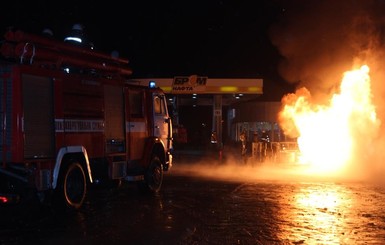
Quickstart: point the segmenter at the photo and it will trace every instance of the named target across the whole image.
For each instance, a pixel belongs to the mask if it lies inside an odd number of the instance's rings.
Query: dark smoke
[[[316,1],[297,0],[293,1],[285,1],[280,19],[271,27],[270,36],[273,44],[277,47],[284,58],[279,67],[280,74],[289,82],[304,86],[313,93],[328,93],[338,85],[344,71],[351,70],[356,59],[366,62],[370,61],[368,56],[375,50],[377,54],[383,48],[385,20],[385,2],[368,0]]]

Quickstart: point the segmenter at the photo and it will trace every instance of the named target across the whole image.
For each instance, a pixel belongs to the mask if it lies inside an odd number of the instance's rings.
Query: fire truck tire
[[[86,178],[85,173],[81,164],[77,162],[74,162],[66,166],[59,179],[58,187],[56,191],[57,193],[56,204],[60,207],[66,208],[72,210],[77,210],[82,206],[85,199],[86,193]]]
[[[162,165],[160,160],[157,156],[153,156],[149,165],[144,175],[144,182],[140,183],[140,189],[143,191],[155,193],[159,191],[161,188],[163,180],[163,170]]]

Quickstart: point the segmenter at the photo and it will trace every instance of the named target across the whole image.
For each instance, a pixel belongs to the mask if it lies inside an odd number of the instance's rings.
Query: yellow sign
[[[129,80],[133,83],[148,85],[150,81],[155,81],[157,86],[164,90],[164,92],[172,94],[235,94],[239,93],[246,94],[263,94],[263,79],[249,78],[210,78],[202,76],[193,75],[191,76],[177,76],[173,78],[153,78],[135,79]]]
[[[199,77],[196,75],[191,75],[193,76],[185,77],[175,77],[173,81],[172,89],[172,93],[177,94],[183,94],[200,93],[204,92],[206,89],[207,77]]]

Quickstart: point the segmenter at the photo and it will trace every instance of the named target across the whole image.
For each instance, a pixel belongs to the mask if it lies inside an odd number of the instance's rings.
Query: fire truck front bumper
[[[20,202],[20,196],[16,194],[10,194],[0,193],[0,205],[15,204],[16,204]]]

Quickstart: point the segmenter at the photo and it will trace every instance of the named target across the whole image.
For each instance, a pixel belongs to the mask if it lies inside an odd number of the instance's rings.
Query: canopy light
[[[222,92],[233,92],[238,91],[238,87],[234,86],[223,86],[218,89]]]

